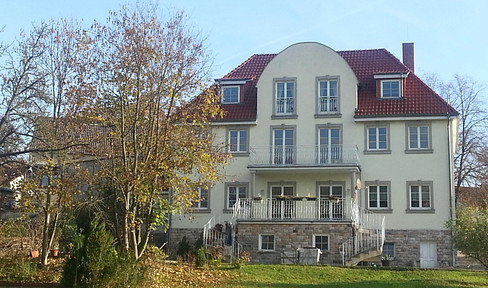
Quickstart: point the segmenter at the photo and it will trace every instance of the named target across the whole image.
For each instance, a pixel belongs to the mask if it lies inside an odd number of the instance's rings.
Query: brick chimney
[[[414,71],[414,43],[404,43],[402,44],[403,60],[403,64],[409,68],[413,73]]]

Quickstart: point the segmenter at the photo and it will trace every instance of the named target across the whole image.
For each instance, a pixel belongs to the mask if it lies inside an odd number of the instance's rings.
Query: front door
[[[420,267],[423,268],[436,268],[437,266],[437,250],[436,243],[434,242],[420,242]]]

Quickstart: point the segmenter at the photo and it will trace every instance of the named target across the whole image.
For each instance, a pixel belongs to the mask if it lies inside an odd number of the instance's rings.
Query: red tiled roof
[[[361,50],[341,51],[337,52],[351,67],[359,81],[359,91],[358,108],[355,115],[356,118],[378,117],[436,116],[443,115],[457,115],[457,111],[453,108],[422,81],[402,63],[388,51],[384,49],[375,49],[371,50]],[[255,54],[225,76],[220,80],[243,79],[250,79],[242,88],[243,101],[239,104],[222,105],[225,112],[223,121],[250,120],[256,120],[257,91],[255,86],[262,72],[266,66],[277,54]],[[376,98],[376,80],[373,75],[382,73],[408,73],[404,94],[401,99],[390,99],[385,100]]]
[[[395,57],[385,49],[377,49],[373,50],[337,51],[342,56],[351,67],[359,81],[359,87],[358,108],[355,116],[360,117],[411,116],[457,115],[457,112],[403,64]],[[378,99],[376,96],[376,79],[374,79],[374,74],[385,73],[409,73],[406,82],[403,98],[397,99]]]
[[[228,104],[222,105],[224,112],[224,118],[218,121],[251,121],[256,119],[257,91],[255,86],[262,72],[266,66],[277,54],[255,54],[248,59],[221,79],[249,79],[241,88],[241,95],[242,99],[240,104]]]

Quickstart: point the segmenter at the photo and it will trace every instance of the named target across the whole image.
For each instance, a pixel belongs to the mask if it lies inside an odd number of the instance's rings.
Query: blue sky
[[[175,8],[182,9],[187,13],[194,28],[202,31],[207,37],[207,47],[212,51],[215,61],[213,77],[218,79],[255,53],[277,53],[294,43],[306,41],[320,42],[336,50],[345,50],[385,48],[401,60],[401,42],[415,42],[415,74],[438,73],[443,80],[448,80],[456,73],[471,77],[488,88],[488,61],[486,28],[488,28],[488,0],[468,0],[462,1],[446,0],[442,1],[416,0],[402,1],[380,0],[363,1],[313,0],[279,0],[216,1],[192,0],[159,0],[159,5],[163,12]],[[88,26],[95,19],[102,21],[107,17],[109,10],[117,10],[126,0],[43,0],[0,0],[0,27],[4,27],[4,32],[0,34],[0,41],[9,43],[16,38],[21,29],[29,30],[33,23],[52,18],[71,17],[82,19],[84,24]]]

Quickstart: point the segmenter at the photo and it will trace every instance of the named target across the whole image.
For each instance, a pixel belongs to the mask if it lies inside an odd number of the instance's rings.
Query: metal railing
[[[250,199],[239,199],[234,206],[234,218],[242,220],[300,220],[305,219],[310,220],[334,220],[345,219],[352,220],[359,213],[352,210],[357,208],[353,206],[351,201],[347,201],[342,198],[321,199],[315,200],[309,200],[305,197],[293,197],[297,199],[262,199],[258,200]]]
[[[251,166],[273,166],[300,165],[323,166],[360,165],[359,152],[357,146],[348,147],[344,145],[315,145],[311,146],[281,145],[276,145],[272,146],[258,146],[250,147],[249,164]]]
[[[238,258],[243,250],[243,246],[236,241],[235,224],[235,219],[232,214],[223,214],[214,216],[204,225],[203,234],[203,238],[204,246],[207,250],[210,247],[229,247],[231,251],[231,255],[230,262],[234,258]],[[226,241],[228,236],[228,231],[225,231],[224,223],[226,222],[230,223],[233,227],[231,235],[231,245],[227,245]],[[224,251],[225,254],[225,248]]]
[[[385,217],[371,212],[359,207],[352,209],[357,212],[353,216],[354,227],[355,231],[354,236],[349,239],[340,246],[340,250],[343,266],[356,255],[371,250],[382,251],[385,238]]]

